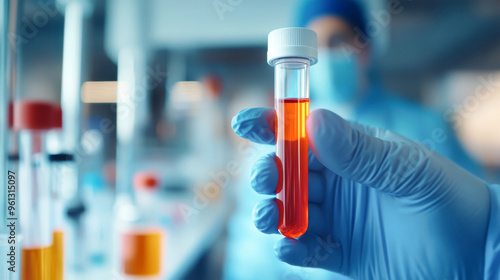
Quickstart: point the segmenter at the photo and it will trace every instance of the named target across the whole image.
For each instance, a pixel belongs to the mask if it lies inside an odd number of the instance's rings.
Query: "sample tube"
[[[87,254],[89,256],[90,264],[94,266],[99,266],[109,261],[110,254],[112,247],[111,241],[112,229],[110,222],[113,219],[111,213],[113,201],[113,194],[109,189],[103,177],[102,172],[91,172],[83,175],[84,202],[87,208],[83,224],[85,231],[86,242],[85,243]]]
[[[65,184],[65,173],[70,171],[73,167],[73,154],[60,153],[58,154],[53,154],[49,155],[49,159],[51,168],[51,196],[53,220],[53,230],[52,234],[53,242],[53,268],[54,266],[53,277],[54,280],[60,280],[64,279],[64,243],[65,233],[64,218],[65,214],[62,196],[62,189]]]
[[[22,100],[15,103],[14,108],[14,128],[19,131],[20,147],[19,180],[20,224],[23,237],[21,248],[21,280],[46,280],[53,279],[52,244],[52,233],[50,185],[50,171],[45,146],[45,139],[46,133],[53,125],[52,116],[54,105],[48,102]]]
[[[57,154],[50,154],[49,157],[51,171],[50,176],[51,183],[50,185],[52,213],[53,217],[53,229],[52,236],[53,242],[52,246],[53,270],[52,279],[57,280],[64,280],[64,237],[65,233],[63,224],[64,216],[64,210],[62,198],[62,190],[64,183],[64,171],[73,163],[73,154],[59,153]],[[54,105],[53,110],[53,114],[52,133],[57,136],[56,139],[56,144],[61,145],[62,115],[62,110],[60,105]]]
[[[155,174],[148,172],[137,172],[134,177],[134,183],[136,202],[134,206],[136,208],[137,218],[122,226],[118,231],[120,243],[118,245],[120,249],[118,258],[121,272],[125,278],[144,279],[156,278],[161,279],[163,270],[165,247],[165,231],[158,221],[157,210],[158,179]]]
[[[309,67],[317,62],[317,40],[316,33],[310,29],[300,28],[285,28],[272,31],[268,38],[268,63],[275,68],[275,125],[276,147],[276,162],[279,172],[279,182],[276,190],[279,213],[278,229],[281,234],[290,238],[297,238],[306,232],[308,224],[308,143],[305,124],[309,111]]]

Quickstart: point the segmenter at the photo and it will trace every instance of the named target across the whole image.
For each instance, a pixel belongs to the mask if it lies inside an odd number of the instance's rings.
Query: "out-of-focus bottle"
[[[161,226],[159,217],[157,213],[159,181],[156,174],[148,172],[137,172],[134,177],[135,203],[125,204],[118,208],[116,228],[117,251],[116,262],[117,269],[125,279],[162,279],[166,248],[166,230]]]

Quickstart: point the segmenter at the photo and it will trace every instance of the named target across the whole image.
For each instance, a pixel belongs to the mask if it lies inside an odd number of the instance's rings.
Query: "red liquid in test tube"
[[[305,130],[305,122],[309,112],[309,99],[289,98],[284,99],[278,99],[275,101],[276,121],[276,161],[279,172],[280,178],[277,188],[277,203],[279,211],[279,218],[278,229],[285,237],[295,238],[301,236],[306,232],[308,224],[308,142]]]

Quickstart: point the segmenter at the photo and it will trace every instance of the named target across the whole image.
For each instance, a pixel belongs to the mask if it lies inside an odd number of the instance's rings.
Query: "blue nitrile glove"
[[[484,279],[499,279],[500,251],[499,222],[491,221],[488,240],[495,247],[485,249],[490,211],[490,194],[487,184],[439,154],[422,145],[390,132],[374,128],[369,128],[345,121],[333,113],[325,110],[316,110],[308,117],[306,126],[310,148],[309,161],[309,226],[306,234],[297,239],[284,238],[275,245],[275,253],[279,259],[292,265],[323,268],[357,279]],[[232,127],[239,136],[259,143],[274,144],[274,110],[270,108],[245,109],[233,118]],[[274,195],[278,180],[278,172],[273,153],[260,159],[254,164],[251,175],[251,185],[258,193]],[[274,197],[259,203],[254,209],[254,223],[259,230],[265,233],[277,233],[278,210]],[[492,193],[491,209],[498,211],[498,196]]]

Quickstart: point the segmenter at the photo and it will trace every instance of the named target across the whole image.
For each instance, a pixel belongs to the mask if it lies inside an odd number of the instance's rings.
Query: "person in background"
[[[295,19],[298,26],[313,29],[318,35],[319,63],[310,69],[311,111],[319,108],[330,109],[342,117],[366,125],[384,128],[402,135],[412,140],[419,141],[452,160],[464,168],[477,175],[481,175],[479,165],[468,156],[458,141],[454,131],[447,124],[440,114],[415,103],[397,96],[384,89],[372,66],[372,48],[370,44],[375,38],[370,38],[366,28],[366,19],[361,8],[355,1],[347,0],[304,0],[299,2]]]

